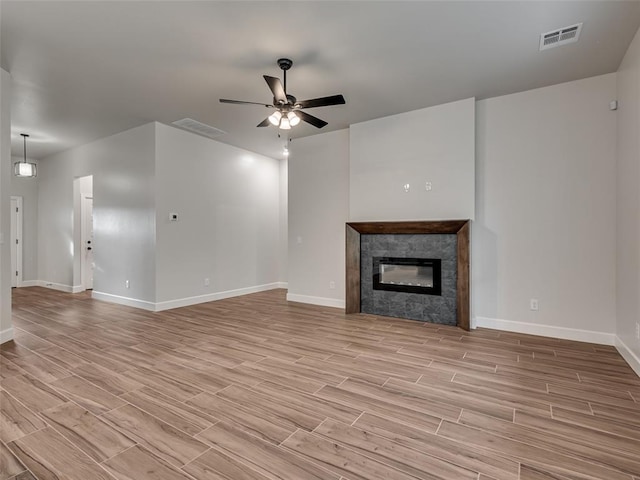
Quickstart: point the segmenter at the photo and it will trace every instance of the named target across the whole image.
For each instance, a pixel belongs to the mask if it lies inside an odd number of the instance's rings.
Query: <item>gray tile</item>
[[[397,317],[448,325],[456,325],[456,294],[457,238],[455,234],[403,235],[383,234],[361,235],[361,310],[366,313]],[[373,257],[395,257],[440,258],[441,262],[442,296],[373,290]]]

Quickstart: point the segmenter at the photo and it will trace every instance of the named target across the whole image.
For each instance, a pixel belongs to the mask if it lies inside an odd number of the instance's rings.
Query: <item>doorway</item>
[[[73,186],[74,194],[74,234],[73,243],[74,265],[74,286],[72,291],[75,293],[93,289],[94,277],[94,257],[95,247],[93,237],[94,228],[93,215],[93,175],[75,178]]]
[[[81,202],[81,243],[82,247],[81,268],[81,273],[82,285],[85,290],[93,290],[93,271],[94,267],[93,252],[93,196],[83,195]]]
[[[23,272],[23,249],[22,245],[23,241],[23,223],[22,210],[23,198],[19,196],[11,196],[10,203],[11,207],[10,226],[11,258],[11,284],[12,288],[18,287],[22,286]]]

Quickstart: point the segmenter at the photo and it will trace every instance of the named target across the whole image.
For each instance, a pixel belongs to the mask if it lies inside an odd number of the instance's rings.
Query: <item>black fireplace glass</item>
[[[412,258],[386,257],[373,257],[373,289],[434,295],[441,295],[441,259]]]

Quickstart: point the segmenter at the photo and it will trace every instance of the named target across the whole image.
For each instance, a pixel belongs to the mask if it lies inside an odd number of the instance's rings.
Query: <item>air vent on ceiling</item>
[[[580,34],[583,23],[576,24],[549,32],[541,34],[540,39],[540,51],[566,44],[577,42]]]
[[[219,136],[224,135],[226,132],[205,124],[189,118],[186,118],[173,122],[173,125],[183,129],[191,131],[200,135],[205,136],[211,138],[215,138]]]

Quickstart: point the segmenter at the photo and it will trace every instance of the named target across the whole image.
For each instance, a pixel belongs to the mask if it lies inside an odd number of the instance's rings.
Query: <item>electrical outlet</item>
[[[636,324],[636,339],[640,340],[640,324],[638,321]]]
[[[130,284],[129,280],[125,280],[125,288],[128,289],[130,288]]]
[[[204,286],[210,286],[210,279],[208,278],[204,278]]]
[[[335,281],[330,281],[329,284],[329,288],[331,289],[335,289]]]
[[[428,181],[425,184],[425,190],[427,191],[431,191],[432,189],[432,183]]]
[[[532,298],[530,301],[530,310],[533,311],[538,311],[539,309],[539,303],[538,299],[536,299]]]

